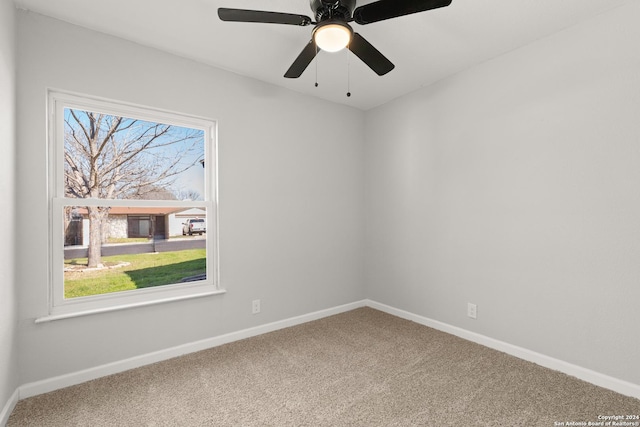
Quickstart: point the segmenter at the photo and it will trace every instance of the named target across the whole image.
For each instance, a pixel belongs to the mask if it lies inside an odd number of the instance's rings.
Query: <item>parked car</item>
[[[196,218],[192,219],[189,219],[183,224],[182,235],[192,235],[195,233],[201,235],[206,232],[206,224],[204,219],[200,218]]]

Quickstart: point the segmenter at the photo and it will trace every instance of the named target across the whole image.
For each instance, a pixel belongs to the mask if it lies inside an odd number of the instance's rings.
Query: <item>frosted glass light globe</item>
[[[329,52],[336,52],[341,50],[347,46],[351,39],[351,31],[345,25],[337,24],[326,24],[317,29],[314,34],[314,40],[318,47],[323,50]]]

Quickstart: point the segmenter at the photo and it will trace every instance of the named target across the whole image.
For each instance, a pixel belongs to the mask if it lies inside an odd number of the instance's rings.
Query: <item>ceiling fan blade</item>
[[[264,23],[283,24],[305,26],[311,24],[312,22],[310,17],[303,15],[264,11],[224,8],[218,8],[218,17],[223,21],[241,22]]]
[[[351,42],[348,47],[358,57],[375,72],[380,76],[384,75],[391,71],[395,66],[389,60],[358,33],[354,33]]]
[[[317,54],[317,49],[315,41],[312,38],[304,48],[296,59],[287,71],[284,76],[286,78],[296,78],[300,77],[307,67],[315,57]]]
[[[379,0],[379,1],[361,6],[355,9],[353,16],[353,20],[357,23],[363,25],[397,17],[421,12],[438,8],[449,6],[453,0]]]

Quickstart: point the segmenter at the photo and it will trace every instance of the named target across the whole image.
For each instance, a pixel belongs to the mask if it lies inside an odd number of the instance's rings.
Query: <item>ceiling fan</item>
[[[406,15],[417,13],[450,5],[453,0],[380,0],[355,8],[356,0],[310,0],[310,6],[315,15],[315,23],[310,17],[303,15],[265,11],[224,8],[218,8],[218,16],[223,21],[281,24],[303,26],[314,25],[311,39],[304,48],[284,75],[287,78],[299,78],[318,53],[318,48],[328,52],[335,52],[347,48],[357,56],[376,73],[381,76],[391,71],[395,66],[363,37],[351,29],[350,22],[364,25]]]

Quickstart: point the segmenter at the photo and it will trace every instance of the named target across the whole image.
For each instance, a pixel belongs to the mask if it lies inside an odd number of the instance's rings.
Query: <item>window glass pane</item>
[[[78,109],[64,108],[64,197],[145,200],[204,200],[204,130],[195,129]]]
[[[49,95],[49,108],[53,113],[49,136],[49,191],[51,198],[52,230],[50,314],[54,316],[72,315],[208,295],[218,292],[218,279],[216,233],[216,122],[207,119],[106,100],[53,91]]]
[[[158,207],[136,206],[63,206],[64,252],[64,297],[68,299],[167,285],[177,285],[207,279],[207,252],[206,248],[207,224],[207,211],[205,207],[182,207],[176,206]],[[100,262],[91,264],[92,257]],[[98,256],[92,255],[92,251],[97,252]]]

